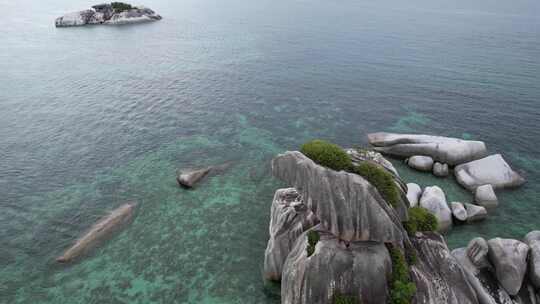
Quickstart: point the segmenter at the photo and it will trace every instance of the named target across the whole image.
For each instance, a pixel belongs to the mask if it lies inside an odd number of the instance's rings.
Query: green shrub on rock
[[[318,232],[314,230],[312,230],[307,233],[308,243],[308,245],[306,249],[307,251],[307,255],[308,257],[312,255],[314,253],[316,245],[320,239],[320,236]]]
[[[429,231],[436,231],[438,227],[438,222],[436,217],[426,209],[421,207],[413,207],[408,209],[409,216],[409,220],[404,223],[404,227],[410,235],[414,235],[418,231],[422,232]]]
[[[332,299],[332,304],[361,304],[361,303],[357,297],[349,295],[344,295],[339,292],[335,292]]]
[[[301,152],[316,163],[320,165],[324,166],[337,171],[344,170],[349,170],[352,166],[352,162],[348,154],[340,147],[336,145],[323,140],[313,140],[302,145],[300,152]]]
[[[392,261],[392,275],[390,285],[390,304],[410,304],[412,299],[416,292],[416,285],[411,281],[409,273],[409,267],[405,258],[401,251],[399,249],[389,245],[389,249]]]
[[[132,9],[133,7],[129,4],[121,2],[112,2],[111,5],[114,11],[117,12],[121,12]]]
[[[399,201],[400,197],[400,193],[398,188],[391,173],[388,172],[384,169],[375,164],[366,161],[357,166],[353,167],[353,172],[363,177],[371,183],[378,190],[381,195],[390,205],[394,207],[398,206]]]

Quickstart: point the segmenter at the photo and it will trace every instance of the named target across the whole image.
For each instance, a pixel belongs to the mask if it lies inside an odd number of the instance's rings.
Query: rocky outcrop
[[[368,241],[387,242],[401,245],[405,233],[401,224],[401,220],[394,209],[383,199],[374,186],[358,175],[342,171],[338,172],[318,165],[301,153],[295,151],[278,155],[272,162],[272,171],[274,175],[295,188],[303,196],[308,207],[321,222],[321,224],[325,229],[341,239],[347,241]]]
[[[113,25],[118,24],[124,24],[137,23],[160,20],[162,17],[149,8],[143,7],[132,7],[128,9],[120,11],[113,8],[111,4],[94,5],[91,9],[70,13],[60,17],[55,20],[56,27],[66,27],[99,24],[109,24]]]
[[[508,239],[496,238],[488,241],[488,256],[495,269],[496,276],[502,287],[512,296],[517,295],[521,287],[527,269],[527,265],[526,261],[529,249],[529,248],[526,244],[516,240]]]
[[[405,134],[387,133],[381,132],[368,134],[369,143],[374,146],[376,151],[400,157],[408,157],[416,155],[423,155],[432,157],[436,161],[448,164],[453,166],[481,158],[487,154],[487,150],[485,144],[480,141],[471,141],[439,136]]]
[[[370,161],[375,163],[381,166],[394,175],[394,176],[399,177],[398,171],[395,168],[392,163],[382,156],[382,154],[375,151],[369,150],[347,149],[344,151],[350,156],[353,163],[357,165],[364,161]]]
[[[286,188],[284,189],[278,189],[275,193],[271,209],[271,217],[269,229],[270,238],[265,252],[264,269],[264,277],[267,279],[277,281],[281,280],[282,268],[288,255],[295,243],[297,239],[303,232],[317,224],[318,220],[303,202],[302,198],[295,188]]]
[[[479,303],[474,290],[467,279],[467,275],[458,262],[451,254],[442,236],[436,233],[419,234],[411,240],[418,253],[417,263],[411,266],[411,272],[412,278],[416,285],[417,291],[415,297],[415,303],[436,304],[474,304]]]
[[[281,304],[324,304],[331,303],[332,298],[335,293],[356,296],[363,304],[375,304],[386,303],[388,294],[387,285],[392,269],[392,265],[389,253],[384,244],[372,242],[353,242],[347,243],[340,240],[317,225],[313,230],[319,231],[320,239],[315,246],[315,250],[311,256],[306,255],[308,243],[306,233],[300,236],[284,265],[281,288]]]
[[[449,175],[449,169],[447,164],[436,162],[433,167],[433,174],[438,177],[445,177]]]
[[[414,183],[408,183],[407,186],[407,198],[410,204],[410,207],[414,207],[418,205],[420,198],[422,194],[422,190],[420,186],[418,184]]]
[[[467,212],[467,222],[471,223],[472,222],[480,221],[486,219],[488,214],[486,209],[483,207],[468,203],[465,203],[464,205]]]
[[[484,158],[459,165],[454,169],[454,173],[457,180],[462,186],[472,191],[478,187],[483,185],[490,184],[496,189],[521,186],[526,180],[513,170],[502,157],[500,154],[495,154]]]
[[[427,172],[432,171],[433,166],[434,162],[432,158],[428,156],[421,156],[415,155],[417,156],[412,156],[406,160],[407,165],[412,168],[421,171],[425,171]]]
[[[197,183],[201,180],[210,172],[211,168],[210,167],[196,170],[178,170],[177,173],[177,181],[179,185],[183,187],[190,188],[194,187],[196,183]]]
[[[483,185],[476,188],[475,193],[475,203],[486,208],[487,209],[492,209],[497,207],[498,205],[498,200],[492,186],[488,184],[489,185]]]
[[[114,232],[121,228],[132,219],[136,203],[126,203],[113,211],[108,215],[93,225],[87,233],[79,239],[76,242],[73,246],[66,250],[64,254],[56,259],[57,262],[63,263],[72,261],[82,256],[98,245],[107,238]]]
[[[531,282],[536,289],[540,289],[540,231],[532,231],[525,236],[524,241],[530,248],[528,271]]]
[[[420,206],[426,209],[430,212],[437,217],[439,225],[439,231],[445,231],[449,230],[452,224],[452,213],[447,203],[445,195],[443,191],[440,187],[436,186],[426,187],[420,199]]]
[[[468,217],[467,211],[466,210],[463,204],[459,202],[454,202],[450,203],[451,210],[454,217],[456,219],[460,221],[466,221]]]

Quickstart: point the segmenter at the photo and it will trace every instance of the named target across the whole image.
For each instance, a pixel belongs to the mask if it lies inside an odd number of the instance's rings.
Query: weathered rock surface
[[[465,203],[464,205],[467,212],[468,217],[467,218],[467,222],[473,222],[480,221],[486,219],[488,215],[487,210],[483,207],[468,203]]]
[[[354,164],[358,164],[363,161],[371,161],[376,163],[380,165],[390,172],[395,176],[399,177],[399,174],[391,162],[384,158],[382,154],[375,151],[369,150],[346,149],[346,153],[350,156]]]
[[[485,207],[487,209],[492,209],[497,207],[498,205],[498,200],[493,188],[490,184],[486,184],[488,185],[483,185],[476,188],[475,193],[475,203],[478,205]]]
[[[463,204],[459,202],[451,202],[450,204],[452,213],[455,219],[459,220],[460,221],[466,221],[468,217],[466,209],[465,209]]]
[[[421,156],[417,155],[415,156],[411,156],[407,161],[407,165],[412,168],[421,171],[425,171],[427,172],[432,170],[434,162],[432,158],[428,156]]]
[[[98,245],[118,229],[122,228],[123,225],[131,220],[136,204],[134,203],[126,203],[115,210],[92,226],[86,234],[76,241],[76,243],[71,247],[61,256],[56,259],[57,262],[63,262],[61,263],[69,262],[78,258],[85,254]]]
[[[410,207],[414,207],[418,205],[420,198],[422,194],[422,190],[420,186],[418,184],[414,183],[408,183],[407,186],[407,199],[409,200],[410,206]]]
[[[488,256],[495,269],[496,276],[502,287],[512,296],[517,295],[521,287],[527,268],[527,264],[526,260],[528,254],[529,248],[526,244],[516,240],[510,239],[495,238],[488,241]]]
[[[419,234],[411,240],[418,252],[417,263],[411,266],[411,275],[414,282],[416,283],[417,291],[415,298],[415,303],[435,304],[474,304],[479,303],[474,290],[467,280],[467,275],[458,262],[451,254],[442,236],[436,233]]]
[[[447,164],[436,162],[433,167],[433,174],[438,177],[445,177],[449,175],[449,169]]]
[[[318,165],[298,151],[291,152],[289,151],[274,158],[272,162],[272,171],[275,176],[297,189],[304,199],[308,207],[321,222],[322,226],[331,233],[343,240],[350,241],[368,241],[387,242],[398,244],[402,242],[405,234],[401,221],[395,210],[383,199],[374,186],[358,175],[342,171],[338,172]]]
[[[192,188],[197,183],[201,180],[210,172],[211,168],[210,167],[197,170],[178,170],[177,173],[177,181],[179,185],[188,188]]]
[[[443,191],[440,187],[436,186],[426,187],[420,199],[420,206],[426,209],[437,217],[439,224],[439,231],[446,231],[451,228],[452,222],[452,213],[447,203],[445,195]]]
[[[264,275],[266,279],[277,281],[281,280],[282,268],[288,255],[295,243],[299,235],[308,229],[316,225],[319,221],[303,202],[302,198],[295,188],[286,188],[284,189],[278,189],[275,193],[271,209],[271,217],[269,229],[270,236],[265,253],[264,268]]]
[[[468,244],[466,248],[466,254],[470,261],[476,268],[480,269],[487,268],[491,267],[488,257],[488,252],[489,250],[487,241],[484,238],[478,237],[471,240]]]
[[[528,271],[528,275],[532,283],[536,289],[540,289],[540,231],[530,231],[525,237],[524,241],[530,248]]]
[[[439,136],[405,134],[387,133],[382,132],[368,134],[369,143],[375,146],[376,151],[401,157],[409,157],[415,155],[423,155],[430,156],[435,160],[439,162],[448,164],[453,166],[481,158],[487,154],[487,150],[485,144],[480,141],[471,141]]]
[[[281,288],[281,304],[326,304],[331,302],[334,292],[355,296],[360,299],[361,303],[370,304],[377,304],[386,303],[388,294],[387,285],[392,269],[390,256],[384,244],[372,242],[352,242],[348,245],[331,234],[321,230],[321,226],[315,226],[314,230],[320,230],[320,241],[316,244],[314,253],[308,258],[306,248],[308,243],[306,233],[302,234],[298,239],[284,265]]]
[[[115,11],[110,4],[95,5],[91,9],[70,13],[60,17],[55,20],[56,27],[62,27],[81,26],[89,24],[121,24],[138,23],[159,20],[163,18],[150,9],[145,7],[134,7],[128,10],[120,12]]]
[[[496,189],[521,186],[526,180],[513,170],[511,168],[502,157],[500,154],[495,154],[484,158],[459,165],[454,169],[454,173],[457,180],[462,186],[472,191],[481,185],[491,184],[495,190]]]

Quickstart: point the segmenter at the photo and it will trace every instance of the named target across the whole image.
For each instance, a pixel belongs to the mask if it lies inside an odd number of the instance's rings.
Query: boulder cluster
[[[114,2],[109,4],[109,3],[94,5],[91,9],[70,13],[60,17],[55,20],[55,27],[67,27],[88,25],[105,24],[112,25],[138,23],[158,20],[162,19],[162,17],[149,8],[139,6],[137,7],[127,4],[119,2]]]

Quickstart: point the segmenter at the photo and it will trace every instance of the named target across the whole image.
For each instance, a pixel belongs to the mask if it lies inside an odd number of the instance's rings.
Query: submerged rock
[[[103,218],[91,227],[89,231],[81,238],[61,256],[56,259],[57,262],[63,262],[61,263],[69,262],[81,256],[97,246],[100,243],[118,229],[131,220],[135,206],[135,203],[127,203],[112,211],[108,216]]]
[[[55,20],[55,27],[62,27],[81,26],[89,24],[122,24],[137,23],[160,20],[162,17],[149,8],[143,7],[127,6],[131,7],[122,10],[116,9],[110,4],[94,5],[91,9],[70,13],[60,17]]]
[[[462,186],[472,191],[478,187],[483,185],[490,184],[496,189],[521,186],[526,180],[513,170],[511,168],[502,157],[500,154],[496,154],[477,160],[466,163],[458,166],[454,169],[454,173],[457,180]]]
[[[468,217],[467,218],[467,222],[474,222],[484,220],[488,215],[487,211],[485,207],[479,206],[473,204],[467,203],[464,204],[464,205],[466,209]]]
[[[416,155],[418,156],[411,156],[407,161],[408,166],[414,169],[421,171],[431,171],[433,167],[434,162],[432,158],[428,156],[420,156]]]
[[[314,252],[311,256],[307,255],[307,232],[300,236],[285,263],[283,270],[281,289],[281,304],[330,304],[334,294],[338,292],[345,295],[351,295],[357,298],[364,304],[377,304],[386,303],[388,294],[387,285],[392,269],[391,259],[388,251],[384,244],[372,242],[344,242],[322,229],[319,225],[312,229],[320,232],[320,240],[316,243]]]
[[[488,253],[489,259],[494,266],[496,272],[496,276],[502,287],[512,296],[517,295],[521,287],[527,269],[527,265],[526,261],[529,249],[529,248],[526,244],[516,240],[510,239],[495,238],[488,241]]]
[[[466,209],[465,209],[463,204],[459,202],[454,202],[450,203],[452,213],[454,217],[455,218],[460,221],[466,221],[468,217]]]
[[[436,162],[433,167],[433,174],[438,177],[445,177],[449,175],[449,169],[447,164]]]
[[[484,143],[480,141],[471,141],[439,136],[387,133],[381,132],[368,134],[369,143],[375,146],[375,150],[384,153],[401,157],[408,157],[416,155],[424,155],[432,157],[436,161],[454,166],[460,164],[484,157],[488,153]]]
[[[411,275],[413,280],[416,284],[417,291],[415,297],[415,303],[434,304],[475,304],[479,303],[474,290],[467,280],[467,275],[459,263],[451,254],[442,236],[436,233],[419,233],[411,241],[418,252],[417,263],[411,266]]]
[[[289,151],[276,157],[272,161],[272,171],[275,176],[297,189],[304,199],[308,207],[320,221],[324,228],[341,239],[347,241],[374,241],[400,244],[406,234],[401,224],[401,220],[395,210],[381,196],[374,186],[360,176],[342,171],[338,172],[318,165],[301,153]]]
[[[528,269],[528,275],[532,283],[536,289],[540,289],[540,231],[530,231],[525,237],[524,241],[530,248],[529,260]]]
[[[271,209],[271,217],[269,229],[270,237],[265,251],[264,270],[264,275],[266,279],[277,281],[281,280],[282,268],[288,255],[295,243],[299,235],[308,229],[316,225],[318,221],[314,215],[303,202],[302,198],[295,188],[286,188],[284,189],[278,189],[275,193]]]
[[[211,168],[210,167],[197,170],[178,170],[177,173],[177,181],[179,185],[188,188],[192,188],[197,183],[201,180],[210,172]]]
[[[439,225],[439,231],[445,231],[449,230],[452,224],[452,213],[447,203],[445,195],[443,191],[440,187],[436,186],[426,187],[420,199],[420,206],[426,209],[430,212],[437,217]]]
[[[422,190],[420,186],[418,184],[414,183],[408,183],[407,186],[407,198],[411,207],[414,207],[418,205],[420,198],[422,194]]]
[[[475,193],[475,203],[486,208],[487,209],[492,209],[497,207],[498,205],[498,200],[493,188],[490,184],[486,185],[483,185],[476,188]]]

